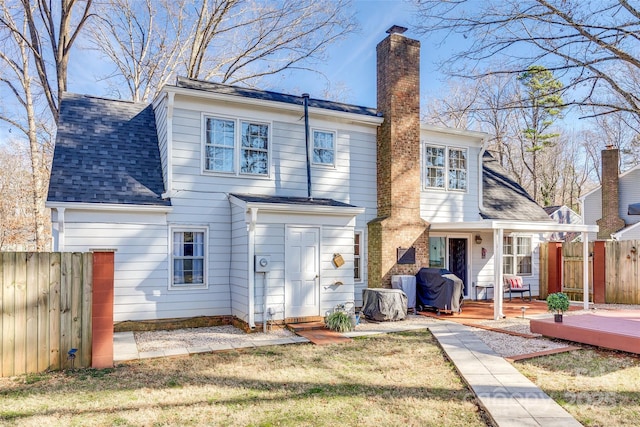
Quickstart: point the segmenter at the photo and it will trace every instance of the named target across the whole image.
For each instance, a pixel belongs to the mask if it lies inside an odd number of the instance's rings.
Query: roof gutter
[[[215,93],[171,86],[165,86],[163,90],[168,93],[174,93],[180,95],[217,100],[270,108],[276,108],[280,111],[287,111],[299,114],[299,104],[291,104],[283,102],[271,101],[224,94]],[[315,115],[330,117],[349,121],[355,123],[378,126],[384,121],[383,117],[327,109],[314,107],[309,107],[310,111]]]
[[[159,205],[120,204],[110,203],[97,203],[75,202],[46,202],[44,207],[53,209],[64,208],[71,210],[86,210],[90,211],[95,210],[106,211],[148,212],[152,212],[165,213],[173,211],[173,206]]]

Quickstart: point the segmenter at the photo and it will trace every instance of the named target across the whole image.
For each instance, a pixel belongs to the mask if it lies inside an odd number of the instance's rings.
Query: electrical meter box
[[[255,261],[254,263],[256,272],[266,272],[270,271],[271,265],[270,255],[255,255]]]

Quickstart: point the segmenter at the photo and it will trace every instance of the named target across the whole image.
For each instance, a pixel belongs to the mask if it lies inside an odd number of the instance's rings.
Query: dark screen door
[[[464,282],[464,295],[468,296],[467,285],[467,239],[459,238],[449,238],[449,270]]]

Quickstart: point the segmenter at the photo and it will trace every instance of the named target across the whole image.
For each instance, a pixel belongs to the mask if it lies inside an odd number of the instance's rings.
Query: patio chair
[[[529,301],[532,301],[530,285],[523,284],[522,277],[515,275],[505,274],[503,275],[504,285],[504,291],[509,293],[509,301],[512,301],[512,293],[520,293],[523,300],[524,300],[524,294],[527,293],[529,294]]]

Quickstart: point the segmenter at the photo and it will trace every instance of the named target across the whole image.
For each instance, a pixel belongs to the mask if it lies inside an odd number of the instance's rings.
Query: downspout
[[[57,243],[56,251],[63,252],[65,247],[65,232],[64,228],[65,220],[65,208],[61,207],[56,208],[57,214],[57,232],[58,236]]]
[[[162,194],[162,198],[165,199],[171,198],[172,194],[172,163],[173,127],[172,125],[173,119],[174,101],[175,93],[169,92],[167,95],[167,107],[166,130],[167,137],[166,144],[166,191]]]
[[[258,209],[253,207],[249,207],[250,220],[248,227],[248,295],[248,320],[249,326],[253,331],[255,328],[255,264],[255,228],[257,220],[257,215]]]
[[[309,123],[308,106],[309,94],[307,93],[302,94],[304,102],[304,109],[305,131],[306,160],[307,180],[307,187],[308,197],[312,198],[311,170],[310,145],[310,134]]]

